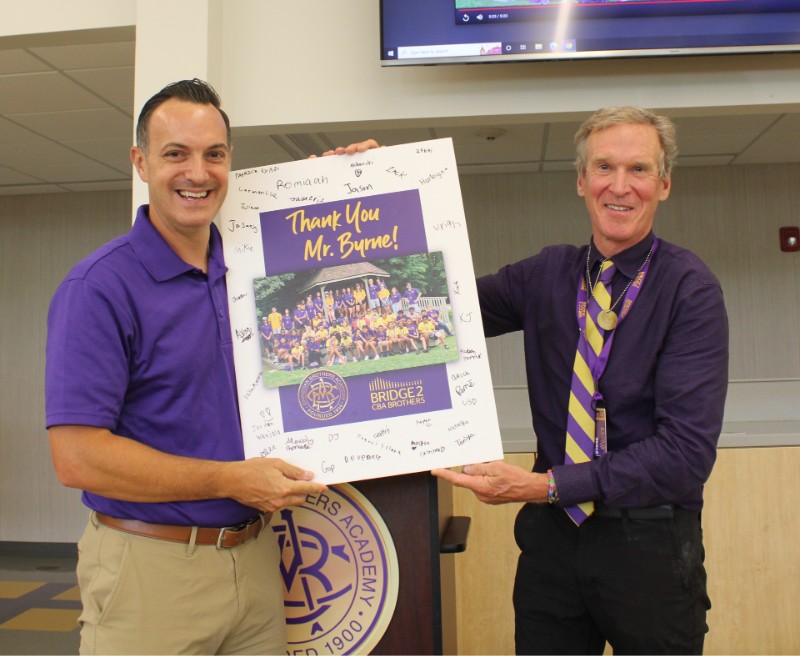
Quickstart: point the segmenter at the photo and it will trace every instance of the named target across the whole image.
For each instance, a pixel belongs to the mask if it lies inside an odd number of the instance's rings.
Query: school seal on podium
[[[281,573],[283,578],[289,654],[339,654],[368,653],[376,646],[388,626],[396,606],[399,580],[397,555],[390,533],[377,511],[363,495],[350,485],[342,484],[318,495],[309,495],[302,506],[285,508],[273,516],[272,529],[277,536],[281,550]]]

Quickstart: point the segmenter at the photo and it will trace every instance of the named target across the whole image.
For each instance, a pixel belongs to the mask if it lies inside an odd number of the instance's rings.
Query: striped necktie
[[[596,382],[592,372],[594,363],[599,357],[603,348],[605,331],[596,324],[597,316],[601,310],[609,310],[611,303],[611,288],[610,283],[616,269],[611,260],[606,260],[602,263],[599,279],[590,291],[585,318],[585,331],[579,337],[573,370],[568,410],[565,464],[576,464],[590,461],[594,457],[596,434],[596,415],[593,402],[593,398],[596,391]],[[578,526],[594,511],[594,503],[589,501],[564,509]],[[588,284],[585,280],[581,284]]]

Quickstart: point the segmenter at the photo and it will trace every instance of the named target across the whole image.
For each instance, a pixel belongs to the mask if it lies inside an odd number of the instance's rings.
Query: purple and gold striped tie
[[[585,332],[579,336],[573,371],[568,410],[565,464],[576,464],[590,461],[595,456],[596,418],[592,400],[596,390],[596,383],[592,374],[593,364],[599,357],[603,348],[605,331],[596,324],[597,316],[601,310],[609,310],[611,303],[611,290],[610,283],[616,269],[611,260],[606,260],[602,263],[600,277],[589,295],[585,320]],[[589,501],[564,509],[578,526],[594,511],[594,503]]]

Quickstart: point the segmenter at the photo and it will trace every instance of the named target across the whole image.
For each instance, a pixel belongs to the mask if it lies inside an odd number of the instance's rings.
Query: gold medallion
[[[597,319],[597,323],[603,330],[612,330],[616,327],[618,320],[616,313],[611,310],[601,310],[598,315]]]

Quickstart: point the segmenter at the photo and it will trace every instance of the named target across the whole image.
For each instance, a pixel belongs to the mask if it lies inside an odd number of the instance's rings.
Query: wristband
[[[548,489],[547,502],[550,504],[557,504],[559,499],[556,487],[556,483],[553,474],[552,469],[547,471],[548,483]]]

